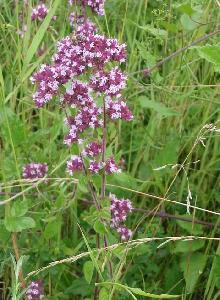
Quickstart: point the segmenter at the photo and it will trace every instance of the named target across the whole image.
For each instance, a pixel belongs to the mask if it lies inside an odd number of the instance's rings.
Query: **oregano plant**
[[[218,299],[220,286],[218,266],[219,247],[217,247],[219,226],[218,197],[219,143],[215,137],[219,135],[218,122],[218,91],[219,55],[217,13],[218,1],[211,2],[195,0],[189,3],[155,0],[49,0],[0,1],[0,43],[2,50],[0,54],[0,174],[1,181],[0,188],[0,299],[90,300],[139,299],[151,298],[156,299]]]
[[[49,102],[54,101],[61,109],[67,133],[64,139],[64,144],[69,147],[70,157],[66,163],[66,170],[70,177],[81,175],[86,178],[88,190],[91,196],[96,213],[91,223],[97,235],[97,248],[109,246],[108,239],[106,234],[110,228],[116,231],[122,241],[128,241],[132,235],[131,230],[126,227],[125,222],[128,215],[132,210],[132,205],[130,201],[125,199],[118,199],[116,195],[106,193],[106,177],[121,172],[121,169],[112,153],[107,153],[109,123],[116,124],[117,120],[129,121],[133,119],[132,113],[128,107],[123,96],[123,91],[126,87],[127,78],[121,68],[126,60],[126,45],[121,43],[116,39],[100,35],[96,26],[87,16],[89,9],[95,14],[104,15],[104,0],[76,1],[69,1],[70,9],[75,10],[70,13],[70,24],[72,28],[72,33],[58,41],[56,45],[56,51],[48,64],[42,64],[39,69],[30,78],[36,89],[32,97],[36,106],[39,110]],[[32,162],[23,167],[23,178],[32,180],[47,177],[48,167],[45,162]],[[46,16],[47,12],[45,5],[40,5],[32,12],[32,20],[41,20]],[[42,292],[42,285],[38,282],[32,282],[27,294],[28,299],[33,299],[33,290]],[[85,277],[91,281],[92,272],[91,263],[87,263],[84,269]],[[100,177],[100,188],[93,181],[93,176]],[[109,262],[109,280],[113,274],[111,262]],[[98,288],[96,287],[94,294],[94,299],[98,298]],[[72,154],[73,145],[77,146]]]

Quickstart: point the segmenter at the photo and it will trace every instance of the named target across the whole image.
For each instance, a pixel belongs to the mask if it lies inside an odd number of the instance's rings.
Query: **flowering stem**
[[[106,108],[105,97],[103,100],[103,128],[102,145],[102,161],[103,165],[105,164],[106,148],[107,127],[106,112]],[[101,197],[101,198],[103,201],[105,197],[106,187],[106,177],[105,170],[103,170],[102,177]],[[109,261],[109,272],[112,279],[113,274],[111,261]],[[104,236],[104,246],[107,247],[108,247],[108,242],[106,236]]]
[[[100,211],[100,204],[98,202],[96,195],[94,191],[95,190],[92,182],[89,180],[88,184],[90,191],[91,192],[94,203],[94,204],[96,207],[96,209]],[[82,162],[84,172],[86,176],[87,179],[88,177],[88,173],[83,160],[83,156],[81,155],[80,155]]]
[[[102,160],[103,166],[105,163],[106,145],[106,136],[107,132],[106,121],[106,110],[105,97],[103,100],[103,128],[102,145]],[[102,201],[105,197],[106,183],[106,179],[105,170],[103,170],[102,177],[101,195],[101,196]]]

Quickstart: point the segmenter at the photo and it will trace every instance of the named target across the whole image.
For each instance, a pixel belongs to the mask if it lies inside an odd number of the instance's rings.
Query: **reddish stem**
[[[17,235],[16,233],[12,233],[12,235],[11,235],[13,247],[16,259],[16,262],[18,262],[20,258],[20,254],[17,241]],[[19,273],[19,278],[21,285],[21,286],[24,290],[26,287],[26,282],[25,282],[22,270],[22,268]],[[27,296],[25,296],[25,300],[28,300]]]

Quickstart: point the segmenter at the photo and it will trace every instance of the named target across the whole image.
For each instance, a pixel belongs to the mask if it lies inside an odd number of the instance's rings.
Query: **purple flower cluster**
[[[53,63],[50,65],[42,65],[39,70],[31,77],[31,82],[37,84],[37,91],[34,93],[33,98],[37,107],[41,107],[48,102],[55,96],[59,95],[62,106],[76,108],[75,116],[66,116],[65,122],[68,127],[68,133],[64,139],[64,144],[70,145],[77,142],[82,144],[84,132],[89,129],[92,130],[103,126],[103,108],[97,105],[93,96],[103,96],[106,103],[106,115],[111,120],[122,119],[130,121],[133,116],[126,104],[121,98],[121,93],[126,84],[126,77],[118,67],[114,67],[111,71],[104,71],[105,64],[111,61],[121,63],[125,61],[125,44],[119,44],[116,39],[111,39],[101,35],[95,34],[96,30],[95,25],[83,16],[77,16],[74,14],[71,15],[72,24],[75,24],[75,38],[67,36],[57,43],[57,50],[52,59]],[[120,169],[115,162],[112,156],[104,162],[93,160],[89,162],[88,170],[92,173],[97,173],[104,167],[107,174],[118,173]],[[88,82],[73,78],[83,74],[91,74]],[[79,171],[78,167],[72,167],[70,171],[71,176],[75,171]],[[82,152],[82,157],[88,151],[94,151],[86,147]],[[65,92],[60,94],[60,88],[65,85]],[[96,156],[102,152],[100,147],[97,153],[89,156]],[[117,101],[113,100],[117,97]]]
[[[66,92],[61,100],[65,105],[72,107],[76,107],[80,108],[87,107],[92,107],[94,106],[94,102],[92,97],[90,95],[90,90],[87,84],[78,80],[73,80],[75,81],[72,81],[71,85],[66,91]]]
[[[25,165],[23,168],[23,178],[28,179],[35,179],[42,178],[46,176],[48,171],[48,167],[46,163],[32,163]]]
[[[67,136],[65,137],[64,142],[65,144],[70,145],[78,141],[80,144],[81,140],[79,137],[86,129],[91,128],[89,129],[94,129],[102,126],[103,122],[100,118],[102,112],[103,111],[99,108],[94,104],[92,108],[91,106],[90,108],[86,106],[81,109],[75,116],[76,117],[67,118],[65,122],[69,127],[69,132]]]
[[[39,4],[37,7],[33,8],[31,16],[32,21],[37,20],[41,21],[44,20],[48,13],[48,8],[44,5],[46,4],[41,3],[43,4]]]
[[[53,65],[42,65],[39,71],[34,74],[31,78],[32,83],[37,83],[38,88],[33,98],[37,107],[41,107],[54,97],[62,85],[66,83],[75,76],[77,76],[87,72],[89,67],[99,71],[91,77],[90,82],[87,83],[88,87],[96,92],[103,93],[111,96],[120,95],[120,92],[125,86],[126,75],[125,77],[118,67],[112,69],[109,73],[103,71],[104,65],[108,62],[112,61],[121,62],[125,61],[125,44],[120,45],[115,39],[109,39],[104,36],[94,34],[90,34],[82,40],[81,33],[74,39],[68,36],[57,43],[57,52],[53,57]]]
[[[82,171],[83,169],[83,164],[82,160],[79,156],[73,155],[72,155],[70,159],[67,162],[67,170],[71,176],[74,172],[78,171]]]
[[[93,174],[97,173],[101,170],[104,169],[106,174],[120,173],[122,171],[116,163],[113,157],[108,158],[105,163],[102,162],[98,160],[89,160],[88,167],[89,172]],[[67,172],[72,176],[75,172],[82,171],[83,169],[83,162],[81,157],[80,156],[72,155],[70,159],[67,162]],[[83,151],[81,154],[85,156],[87,153],[88,145]],[[99,155],[99,153],[97,152],[90,155],[91,153],[90,151],[88,155],[93,157]]]
[[[120,173],[121,171],[121,170],[117,164],[116,163],[113,157],[111,157],[108,159],[107,160],[105,164],[105,169],[107,174]]]
[[[76,4],[78,4],[84,7],[87,6],[89,6],[92,10],[93,12],[99,14],[97,15],[101,15],[101,16],[105,14],[104,8],[104,4],[105,0],[69,0],[69,4],[71,5]]]
[[[91,172],[89,173],[96,174],[104,167],[102,166],[104,166],[102,162],[98,162],[94,160],[90,160],[88,170]]]
[[[130,239],[132,235],[132,231],[125,226],[121,226],[123,225],[119,226],[117,229],[117,232],[120,234],[122,241],[126,241]]]
[[[102,70],[93,75],[90,82],[90,86],[91,86],[93,90],[101,94],[103,93],[109,96],[115,96],[120,97],[121,95],[120,93],[123,88],[124,90],[126,83],[126,77],[121,71],[118,67],[113,68],[110,72],[106,72]]]
[[[95,12],[101,15],[104,14],[104,0],[70,0],[70,4],[74,4],[81,5],[81,10],[79,15],[72,13],[70,16],[70,24],[74,31],[72,35],[65,37],[57,43],[57,49],[55,54],[53,55],[51,64],[44,64],[40,68],[31,78],[32,83],[36,85],[37,89],[33,96],[34,101],[37,107],[41,107],[48,103],[54,96],[59,97],[61,106],[65,111],[66,116],[64,120],[68,131],[64,139],[64,144],[70,146],[74,143],[78,143],[79,147],[79,155],[72,155],[67,162],[67,172],[72,176],[78,172],[87,171],[91,174],[104,173],[108,175],[121,172],[120,168],[117,164],[113,156],[106,156],[105,149],[105,141],[102,145],[98,140],[100,134],[98,128],[103,128],[103,135],[106,129],[104,126],[110,122],[120,119],[128,121],[132,120],[133,116],[122,96],[122,92],[126,85],[127,78],[118,65],[126,61],[126,44],[121,44],[115,39],[108,38],[103,35],[98,35],[96,26],[91,21],[87,19],[85,7],[88,6]],[[111,208],[112,218],[112,226],[117,229],[123,240],[127,240],[131,235],[131,231],[121,224],[126,220],[127,215],[131,210],[131,203],[127,200],[119,200],[113,195]]]
[[[31,299],[36,300],[43,299],[44,295],[43,283],[42,280],[39,280],[31,282],[31,284],[30,284],[26,293],[27,299]]]
[[[97,156],[102,153],[102,144],[95,142],[91,142],[93,143],[88,144],[85,148],[82,153],[83,156],[88,156],[93,157]]]
[[[78,16],[73,12],[74,13],[71,13],[69,18],[71,27],[76,31],[77,36],[84,38],[92,34],[95,34],[97,31],[96,25],[88,19],[84,18],[86,17],[82,15]]]
[[[132,205],[130,201],[130,200],[121,199],[121,200],[116,197],[115,195],[111,194],[110,193],[111,207],[110,206],[111,214],[111,227],[115,228],[120,235],[122,240],[128,240],[132,235],[132,231],[125,226],[121,224],[126,221],[128,215],[132,210]]]
[[[126,104],[123,100],[116,101],[112,101],[111,98],[106,98],[106,108],[107,114],[111,120],[124,119],[122,120],[130,121],[133,119],[133,115]]]

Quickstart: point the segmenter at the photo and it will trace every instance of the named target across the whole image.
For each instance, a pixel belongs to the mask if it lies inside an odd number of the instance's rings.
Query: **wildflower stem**
[[[105,163],[106,145],[106,136],[107,132],[106,123],[106,110],[105,97],[103,100],[103,127],[102,144],[102,161],[103,165]],[[101,196],[102,201],[105,197],[106,183],[106,179],[105,170],[103,170],[102,177],[101,195]]]
[[[181,48],[172,53],[168,56],[163,59],[154,65],[153,67],[145,69],[138,71],[132,73],[132,75],[139,73],[142,73],[148,76],[153,72],[163,65],[165,63],[169,61],[181,53],[198,44],[206,40],[215,35],[220,34],[220,29],[205,35],[204,36]]]

